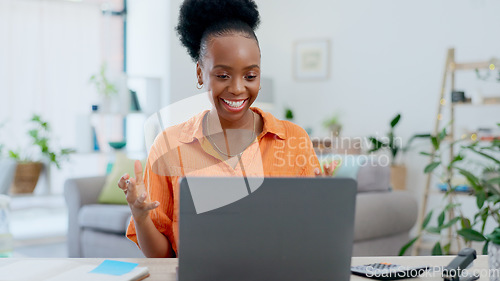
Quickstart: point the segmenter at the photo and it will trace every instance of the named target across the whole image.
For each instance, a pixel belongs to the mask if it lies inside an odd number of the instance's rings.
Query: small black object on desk
[[[479,276],[470,275],[462,276],[462,270],[467,268],[477,257],[475,250],[470,248],[463,248],[458,254],[450,263],[450,264],[443,269],[443,277],[445,281],[468,281],[475,280],[479,279]]]

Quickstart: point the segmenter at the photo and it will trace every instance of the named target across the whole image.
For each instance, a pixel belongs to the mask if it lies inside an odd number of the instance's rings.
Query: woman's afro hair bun
[[[260,22],[260,18],[256,3],[252,0],[185,0],[181,6],[178,25],[176,28],[182,44],[188,49],[188,53],[195,62],[199,59],[201,42],[205,32],[208,28],[215,26],[224,26],[225,23],[240,22],[247,24],[254,31]]]

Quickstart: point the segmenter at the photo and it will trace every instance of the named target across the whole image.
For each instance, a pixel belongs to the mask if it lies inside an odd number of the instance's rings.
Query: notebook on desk
[[[179,281],[204,280],[208,281],[235,280],[349,280],[353,238],[354,216],[356,192],[356,182],[351,179],[325,178],[220,178],[190,177],[181,179],[180,190],[179,240]]]
[[[63,259],[59,260],[49,259],[45,260],[37,259],[23,259],[4,264],[0,264],[0,281],[139,281],[149,277],[149,271],[147,267],[134,267],[125,273],[117,275],[117,272],[104,272],[98,273],[92,272],[99,268],[94,264],[85,264],[78,261]]]

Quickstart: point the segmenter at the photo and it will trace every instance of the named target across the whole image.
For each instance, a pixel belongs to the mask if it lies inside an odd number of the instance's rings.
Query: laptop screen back
[[[191,177],[181,179],[179,235],[179,281],[204,280],[333,280],[339,281],[349,280],[352,249],[356,187],[356,182],[351,179],[323,178],[247,178],[249,183],[259,182],[260,186],[256,189],[248,188],[246,193],[240,189],[241,179],[237,178],[209,177]],[[220,200],[217,204],[203,202],[203,198],[209,201]],[[226,198],[237,198],[232,203]],[[227,195],[228,190],[234,190],[233,194]],[[201,203],[205,208],[197,207]],[[207,206],[215,206],[210,210]],[[219,197],[225,198],[222,202]]]

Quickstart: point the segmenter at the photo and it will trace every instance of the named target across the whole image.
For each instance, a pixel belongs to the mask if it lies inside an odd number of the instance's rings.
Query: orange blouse
[[[201,112],[185,122],[168,128],[158,135],[150,150],[144,173],[144,182],[151,201],[160,201],[160,206],[150,212],[150,216],[157,229],[167,237],[173,249],[177,255],[179,207],[179,179],[183,176],[263,176],[267,177],[276,176],[315,176],[314,169],[321,167],[313,149],[311,141],[305,130],[292,122],[280,120],[256,107],[249,108],[263,117],[263,131],[252,144],[246,148],[241,156],[241,160],[234,169],[219,156],[210,143],[204,138],[202,124],[203,118],[208,111]],[[135,227],[132,219],[127,230],[127,237],[138,245]]]

